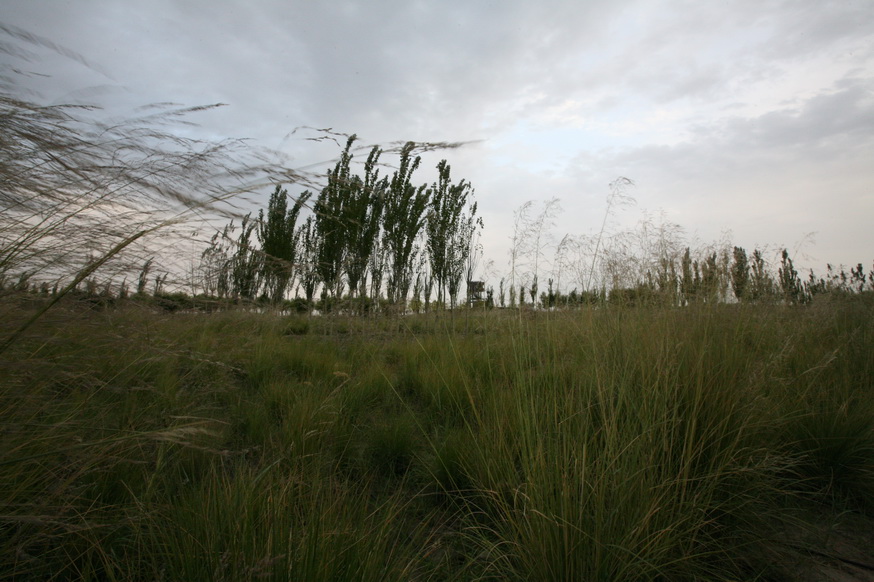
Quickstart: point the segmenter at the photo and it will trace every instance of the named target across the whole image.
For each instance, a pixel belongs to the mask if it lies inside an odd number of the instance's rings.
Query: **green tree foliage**
[[[368,269],[370,274],[370,297],[372,304],[371,309],[375,312],[381,296],[387,261],[385,247],[379,238],[375,243],[371,253],[368,265]]]
[[[355,179],[351,181],[343,221],[346,226],[346,235],[348,243],[348,256],[345,267],[350,293],[357,294],[363,298],[366,294],[366,273],[378,240],[388,182],[387,178],[380,178],[377,166],[382,151],[374,145],[365,163],[363,180]]]
[[[534,275],[532,283],[529,290],[532,306],[536,306],[537,295],[538,289],[538,276]]]
[[[154,258],[153,256],[145,261],[140,272],[138,276],[137,293],[139,295],[145,294],[148,281],[148,277],[153,264]]]
[[[277,185],[270,197],[266,217],[263,210],[259,211],[259,226],[257,234],[263,256],[263,284],[266,292],[274,304],[283,300],[287,289],[293,277],[298,243],[298,233],[296,229],[296,223],[301,210],[306,203],[311,194],[307,191],[295,201],[291,208],[288,208],[288,192]]]
[[[691,255],[690,248],[686,246],[682,259],[681,269],[682,275],[680,286],[681,300],[681,304],[690,304],[696,302],[698,295],[698,289],[700,281],[698,274],[698,264],[692,260]]]
[[[473,265],[470,259],[475,258],[477,234],[483,227],[482,219],[476,216],[477,204],[473,203],[469,208],[469,212],[462,215],[459,226],[454,235],[451,245],[452,250],[449,273],[448,287],[452,308],[457,304],[462,282],[470,282],[473,275]]]
[[[412,184],[411,178],[421,161],[420,156],[412,157],[415,146],[414,142],[407,142],[401,150],[399,167],[392,176],[386,193],[382,240],[387,257],[389,270],[387,285],[388,299],[394,306],[402,308],[412,283],[414,261],[419,249],[414,245],[424,223],[424,215],[428,202],[428,192],[425,184],[417,187]]]
[[[323,294],[339,299],[342,295],[344,286],[343,277],[349,242],[346,230],[348,226],[345,219],[349,213],[349,207],[352,199],[360,187],[360,179],[351,173],[350,164],[352,158],[351,147],[357,137],[353,135],[347,141],[346,146],[333,170],[328,173],[327,184],[322,190],[314,205],[315,226],[319,241],[318,273],[323,286]]]
[[[364,167],[364,178],[355,175],[350,168],[353,155],[351,149],[358,136],[352,135],[347,141],[345,148],[334,169],[328,175],[327,184],[317,199],[314,209],[318,253],[317,272],[326,295],[339,300],[347,283],[351,294],[356,294],[363,299],[366,295],[367,283],[366,275],[369,267],[377,297],[383,276],[383,258],[379,244],[379,236],[387,199],[388,179],[380,176],[378,165],[382,151],[377,147],[372,148]]]
[[[861,293],[865,290],[866,284],[866,277],[862,263],[858,263],[856,267],[851,269],[852,284],[855,292]],[[867,279],[871,280],[871,274],[869,274]]]
[[[734,294],[738,301],[742,302],[747,300],[747,292],[750,285],[750,272],[748,256],[744,248],[735,246],[733,249],[733,260],[731,270],[731,283]]]
[[[472,252],[482,224],[469,182],[452,183],[449,164],[444,160],[438,165],[439,179],[429,189],[426,185],[414,186],[411,179],[421,160],[412,154],[417,146],[410,141],[401,149],[399,167],[390,178],[379,175],[381,148],[373,147],[363,167],[363,178],[354,173],[352,148],[357,136],[351,136],[312,206],[313,213],[300,225],[300,215],[314,195],[306,190],[290,204],[288,191],[277,185],[269,197],[267,207],[259,211],[257,222],[248,213],[238,227],[233,220],[214,236],[201,257],[202,288],[211,295],[252,300],[261,295],[279,304],[289,291],[300,290],[310,308],[315,305],[316,292],[321,288],[325,310],[332,310],[348,287],[351,296],[360,298],[358,310],[363,312],[379,306],[383,285],[387,285],[389,302],[403,307],[414,281],[418,306],[428,308],[434,283],[440,290],[441,304],[445,304],[447,292],[455,305],[466,269],[470,278]],[[431,276],[436,264],[440,278]]]
[[[451,182],[451,169],[446,160],[442,160],[437,164],[438,178],[429,191],[430,197],[426,219],[427,249],[432,275],[435,281],[438,303],[445,304],[447,289],[451,275],[458,274],[459,261],[462,265],[466,254],[459,246],[467,231],[476,209],[475,203],[469,216],[464,214],[473,190],[469,183],[463,180],[457,184]]]
[[[866,277],[862,263],[858,263],[856,267],[851,268],[849,275],[841,265],[839,272],[835,266],[828,264],[825,276],[817,277],[811,269],[808,280],[805,284],[805,293],[811,298],[816,295],[837,293],[838,294],[846,294],[870,292],[874,291],[874,266]]]
[[[316,289],[319,281],[318,269],[319,251],[319,243],[314,216],[309,216],[299,228],[296,236],[300,243],[300,249],[298,261],[298,268],[301,287],[308,307],[312,308]]]
[[[319,252],[318,271],[323,287],[323,294],[339,299],[343,294],[343,276],[346,266],[346,258],[349,248],[349,238],[347,233],[349,209],[356,192],[361,189],[361,179],[351,172],[349,165],[352,160],[352,145],[357,138],[353,134],[346,142],[346,146],[333,170],[328,173],[328,182],[317,199],[313,211],[316,216],[315,225],[319,240]]]
[[[235,244],[236,248],[230,262],[231,294],[236,297],[252,301],[256,296],[260,285],[260,276],[262,263],[260,254],[253,245],[252,234],[258,224],[251,221],[251,214],[247,214],[242,220],[240,228],[240,234]],[[233,231],[233,222],[226,232]]]
[[[701,265],[701,288],[704,298],[707,303],[714,303],[719,300],[720,292],[720,272],[717,257],[717,253],[714,252],[707,255],[704,262]]]
[[[800,279],[787,250],[783,249],[781,255],[781,264],[778,270],[778,281],[783,300],[789,304],[803,303],[805,300],[805,295]]]
[[[770,299],[773,295],[774,283],[767,269],[762,252],[758,249],[754,249],[750,266],[751,274],[749,291],[748,296],[752,302],[761,302]]]
[[[210,244],[201,254],[200,269],[201,283],[204,291],[207,295],[222,298],[228,297],[230,290],[230,259],[228,254],[231,247],[227,226],[223,232],[216,232],[211,239]]]
[[[665,256],[659,258],[659,263],[654,283],[659,297],[663,304],[672,305],[679,305],[678,288],[678,279],[677,272],[674,261]]]
[[[422,286],[424,298],[424,309],[426,313],[429,310],[433,288],[435,281],[429,265],[427,261],[422,263],[423,275],[423,281]]]

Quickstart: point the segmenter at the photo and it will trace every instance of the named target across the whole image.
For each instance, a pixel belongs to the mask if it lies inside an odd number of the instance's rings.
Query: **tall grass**
[[[515,347],[515,376],[511,389],[488,410],[497,431],[481,435],[482,459],[472,469],[487,499],[488,527],[505,552],[501,566],[515,571],[520,579],[677,579],[717,573],[727,562],[716,559],[720,531],[713,521],[725,504],[739,508],[763,492],[742,491],[743,472],[763,464],[764,453],[744,435],[760,423],[759,413],[733,379],[691,344],[684,349],[670,328],[674,314],[645,314],[605,313],[544,343],[526,335]],[[725,362],[726,354],[713,353],[714,361]],[[715,341],[702,343],[712,349]]]
[[[871,406],[872,304],[864,295],[836,302],[781,308],[729,305],[677,309],[609,308],[562,314],[478,313],[456,330],[431,316],[383,322],[305,320],[244,312],[162,315],[125,304],[98,312],[66,299],[11,348],[0,370],[0,574],[3,578],[409,580],[700,580],[779,579],[790,554],[785,531],[813,532],[820,524],[810,517],[850,512],[871,517],[874,416]],[[21,319],[40,306],[19,306]]]

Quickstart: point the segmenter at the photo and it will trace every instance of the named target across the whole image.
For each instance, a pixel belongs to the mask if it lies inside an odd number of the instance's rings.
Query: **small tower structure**
[[[467,281],[467,301],[468,307],[481,306],[484,301],[483,295],[485,291],[485,281]]]

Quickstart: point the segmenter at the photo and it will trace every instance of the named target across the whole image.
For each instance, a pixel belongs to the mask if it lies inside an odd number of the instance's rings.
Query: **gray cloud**
[[[874,207],[871,186],[870,160],[874,158],[874,82],[848,79],[841,86],[805,101],[799,108],[770,112],[754,118],[726,118],[698,128],[692,140],[671,146],[648,145],[628,149],[617,154],[582,158],[578,163],[613,168],[636,178],[643,205],[663,208],[680,223],[706,237],[729,229],[746,245],[782,244],[792,245],[814,231],[822,249],[809,252],[820,260],[849,263],[866,259],[874,244],[869,218]]]
[[[222,0],[91,1],[7,0],[0,9],[0,20],[34,32],[94,61],[105,73],[37,47],[26,47],[36,55],[4,55],[10,63],[52,76],[20,78],[50,102],[95,100],[115,110],[169,100],[190,105],[224,101],[231,106],[200,115],[197,131],[208,137],[250,137],[269,147],[281,147],[303,164],[327,159],[336,151],[287,134],[303,124],[359,133],[367,140],[486,140],[448,155],[455,173],[473,181],[494,235],[485,242],[500,263],[513,207],[529,199],[563,197],[568,231],[597,228],[607,183],[620,174],[636,179],[641,206],[662,209],[710,240],[729,227],[747,240],[785,242],[801,238],[806,230],[829,230],[848,240],[827,248],[849,262],[848,231],[862,253],[874,248],[860,215],[869,210],[874,128],[874,5],[865,0],[840,2],[736,0],[717,4],[678,0],[656,4],[644,0],[575,2],[570,0],[481,2],[448,1],[307,2]]]

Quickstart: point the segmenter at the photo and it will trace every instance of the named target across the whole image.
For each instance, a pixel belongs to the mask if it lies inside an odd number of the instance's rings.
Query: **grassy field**
[[[135,301],[99,310],[68,300],[50,311],[0,358],[0,579],[173,580],[666,580],[789,580],[802,557],[829,553],[823,531],[851,519],[867,523],[874,514],[874,302],[870,293],[852,297],[821,297],[806,307],[722,305],[683,308],[603,308],[563,313],[504,311],[371,319],[311,318],[229,311],[210,314],[158,313]],[[6,299],[0,316],[5,335],[38,307],[32,301]]]

